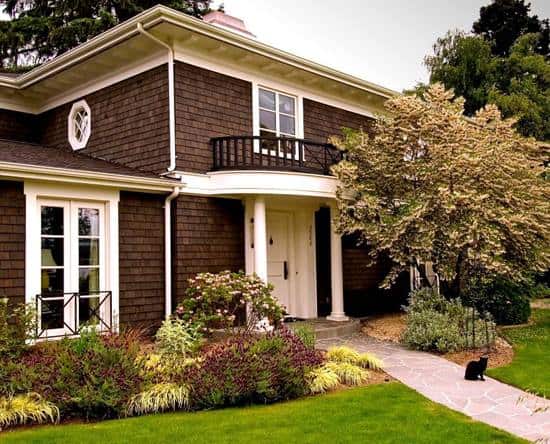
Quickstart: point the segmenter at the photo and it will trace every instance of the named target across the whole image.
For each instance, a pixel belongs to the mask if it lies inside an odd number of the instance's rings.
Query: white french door
[[[85,201],[40,199],[38,207],[40,226],[41,255],[40,266],[40,293],[37,306],[38,314],[38,330],[41,337],[47,337],[77,334],[83,326],[101,326],[101,320],[110,309],[110,304],[104,304],[105,276],[106,251],[105,238],[105,204]]]

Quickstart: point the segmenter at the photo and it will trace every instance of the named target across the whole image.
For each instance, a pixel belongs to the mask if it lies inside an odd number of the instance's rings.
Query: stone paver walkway
[[[333,345],[347,345],[361,352],[371,352],[384,360],[384,369],[388,374],[430,399],[469,416],[475,419],[532,441],[550,443],[550,401],[532,395],[488,377],[483,381],[464,381],[464,368],[443,358],[428,353],[408,350],[397,344],[379,341],[362,335],[357,335],[352,337],[322,340],[317,341],[319,348],[325,349]],[[546,407],[547,411],[535,412]]]

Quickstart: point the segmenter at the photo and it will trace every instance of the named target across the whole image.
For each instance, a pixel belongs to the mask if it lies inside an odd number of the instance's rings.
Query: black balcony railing
[[[283,137],[245,136],[226,136],[211,139],[213,154],[213,170],[241,170],[248,169],[267,170],[296,171],[315,174],[329,175],[331,166],[343,159],[343,153],[331,144],[319,143],[302,139]]]
[[[37,316],[36,333],[36,338],[50,338],[79,335],[83,328],[94,328],[102,332],[111,332],[113,327],[112,310],[112,291],[96,291],[84,294],[75,292],[69,293],[56,293],[38,294],[35,299]]]

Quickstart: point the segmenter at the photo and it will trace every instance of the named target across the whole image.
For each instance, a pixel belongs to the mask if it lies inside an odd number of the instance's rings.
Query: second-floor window
[[[259,110],[260,136],[265,137],[296,137],[297,119],[297,112],[296,97],[260,87],[258,92]]]

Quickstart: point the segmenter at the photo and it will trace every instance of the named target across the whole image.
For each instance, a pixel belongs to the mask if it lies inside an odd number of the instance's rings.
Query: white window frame
[[[25,303],[35,306],[36,302],[36,295],[41,293],[41,206],[66,206],[64,217],[65,223],[69,224],[65,230],[65,254],[71,254],[64,259],[65,271],[64,275],[65,285],[65,291],[79,291],[78,284],[78,274],[80,267],[78,263],[78,236],[67,236],[67,230],[78,230],[78,208],[101,208],[100,223],[100,289],[111,291],[111,301],[112,331],[118,331],[119,327],[119,248],[118,215],[119,190],[111,190],[92,189],[86,186],[53,184],[35,181],[25,181],[26,211],[25,282]],[[50,330],[44,333],[42,339],[66,333],[63,331]],[[68,268],[71,263],[78,266]],[[77,244],[69,246],[70,241]],[[109,314],[102,312],[102,317]]]
[[[281,137],[280,129],[278,104],[279,102],[279,94],[294,98],[295,100],[295,133],[294,138],[300,139],[304,139],[303,106],[303,96],[288,92],[272,86],[262,83],[252,82],[252,99],[253,121],[253,136],[260,136],[261,129],[260,126],[260,116],[259,93],[260,89],[275,93],[276,95],[276,107],[275,111],[276,117],[276,133],[273,133],[275,137]],[[269,154],[273,156],[279,154],[274,150],[263,149],[261,154]],[[259,141],[255,141],[254,146],[254,153],[260,153],[260,146]],[[299,158],[297,151],[295,154],[295,159]]]
[[[92,126],[92,117],[91,110],[89,106],[85,100],[80,100],[72,104],[70,112],[68,116],[68,139],[71,146],[75,151],[85,148],[87,144],[91,134]],[[82,139],[78,139],[75,133],[75,119],[78,113],[83,110],[88,114],[88,122],[84,136]]]

